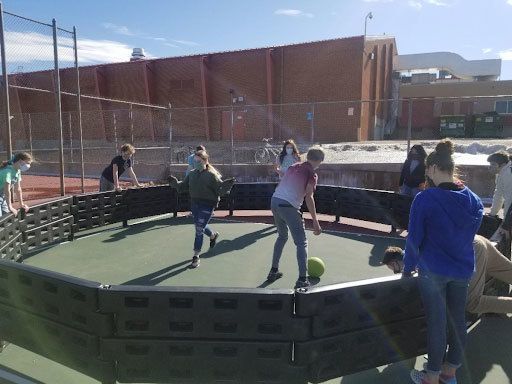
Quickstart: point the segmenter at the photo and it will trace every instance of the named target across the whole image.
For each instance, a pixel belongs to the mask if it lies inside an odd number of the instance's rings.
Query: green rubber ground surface
[[[229,222],[222,220],[213,220],[212,227],[222,233],[215,250],[203,253],[201,266],[194,270],[188,269],[193,239],[193,228],[189,219],[181,218],[173,219],[168,216],[141,223],[132,223],[129,228],[122,228],[118,225],[82,233],[74,242],[55,245],[33,255],[26,260],[28,264],[108,284],[166,285],[228,287],[252,287],[265,286],[264,281],[270,265],[273,244],[277,235],[274,228],[270,225]],[[326,273],[314,284],[322,285],[385,276],[391,272],[378,264],[384,249],[390,244],[403,246],[403,240],[372,236],[329,232],[317,237],[308,231],[310,256],[322,257],[326,265]],[[458,375],[460,384],[499,384],[512,382],[512,318],[485,318],[470,332],[466,353],[466,360]],[[12,381],[18,383],[79,384],[98,383],[90,378],[49,360],[10,344],[0,355],[0,383],[9,382],[4,379],[20,373],[24,377]],[[324,384],[370,384],[377,383],[394,384],[411,383],[408,372],[413,365],[420,368],[424,361],[422,356],[414,360],[410,360],[327,381]],[[267,288],[291,288],[297,278],[297,265],[291,236],[283,254],[281,269],[286,275],[282,278]],[[205,238],[205,249],[209,246]]]
[[[221,234],[215,249],[209,250],[209,239],[205,237],[200,267],[196,269],[188,268],[192,255],[194,228],[190,219],[164,217],[154,220],[132,224],[127,228],[116,226],[79,235],[75,241],[59,244],[41,251],[26,259],[27,264],[107,284],[236,287],[252,288],[266,285],[265,280],[271,264],[273,245],[277,237],[276,229],[271,225],[213,220],[211,227]],[[307,230],[310,256],[320,257],[326,263],[326,271],[320,279],[314,281],[316,286],[386,276],[390,275],[388,269],[379,263],[385,248],[389,245],[403,246],[404,240],[382,237],[334,232],[326,232],[317,237]],[[293,240],[290,236],[283,253],[280,268],[285,275],[267,288],[292,288],[298,276],[298,270]]]

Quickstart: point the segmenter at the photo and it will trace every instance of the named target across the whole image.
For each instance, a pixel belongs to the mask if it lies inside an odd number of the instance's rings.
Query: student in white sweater
[[[490,170],[496,173],[495,188],[492,205],[489,215],[494,216],[498,215],[499,211],[503,208],[505,215],[508,210],[512,202],[512,164],[510,161],[510,155],[505,151],[500,151],[492,154],[486,159],[490,164]]]

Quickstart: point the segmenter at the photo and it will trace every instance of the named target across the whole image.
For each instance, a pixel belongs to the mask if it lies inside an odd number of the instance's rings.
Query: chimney
[[[145,58],[145,56],[143,48],[133,48],[132,54],[130,60],[131,61],[135,61],[144,60]]]

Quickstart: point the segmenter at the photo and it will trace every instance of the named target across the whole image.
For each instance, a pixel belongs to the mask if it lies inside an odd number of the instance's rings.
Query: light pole
[[[373,17],[373,16],[372,12],[370,12],[366,15],[365,19],[364,32],[364,39],[366,39],[367,23],[368,19],[372,19]]]

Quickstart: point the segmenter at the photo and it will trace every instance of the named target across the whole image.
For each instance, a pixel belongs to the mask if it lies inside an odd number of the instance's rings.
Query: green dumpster
[[[440,137],[465,137],[466,123],[466,115],[440,115]]]
[[[481,114],[474,115],[474,137],[479,138],[503,138],[503,126],[502,117],[498,113],[493,111]]]

